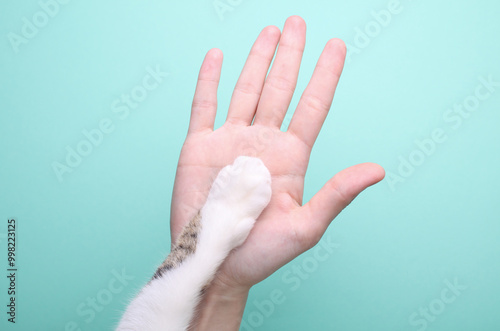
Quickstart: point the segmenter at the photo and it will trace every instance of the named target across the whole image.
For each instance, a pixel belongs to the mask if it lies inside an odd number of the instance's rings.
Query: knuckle
[[[267,78],[266,84],[271,87],[278,90],[290,93],[293,93],[295,89],[295,85],[294,82],[287,78],[279,75],[273,75]]]

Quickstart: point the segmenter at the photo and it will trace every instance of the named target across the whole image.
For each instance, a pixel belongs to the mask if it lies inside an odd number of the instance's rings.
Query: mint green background
[[[232,1],[234,8],[219,19],[211,1],[73,1],[61,6],[56,16],[15,53],[6,35],[20,32],[23,17],[31,18],[41,8],[36,0],[0,3],[0,226],[1,269],[6,270],[6,218],[18,218],[18,324],[6,323],[6,276],[0,277],[1,330],[63,330],[72,320],[83,330],[109,330],[116,324],[127,302],[148,279],[169,250],[169,205],[177,159],[187,128],[191,100],[199,67],[206,51],[217,46],[226,54],[219,94],[218,126],[223,122],[233,88],[253,40],[264,26],[272,24],[282,27],[287,16],[300,14],[308,24],[307,44],[292,111],[328,38],[339,37],[354,48],[356,27],[363,29],[373,19],[369,12],[387,8],[388,1]],[[500,252],[499,157],[500,88],[456,130],[442,118],[447,109],[473,93],[481,76],[500,81],[499,3],[494,0],[441,2],[401,0],[402,11],[346,65],[331,112],[313,152],[306,182],[306,201],[337,171],[365,160],[378,163],[397,175],[400,156],[406,158],[416,149],[415,141],[430,137],[434,128],[444,129],[448,139],[392,191],[387,179],[363,193],[333,223],[323,238],[339,245],[327,260],[314,264],[314,249],[289,264],[252,290],[244,317],[246,324],[253,317],[254,330],[500,330]],[[116,129],[60,183],[51,168],[52,161],[64,162],[66,145],[74,148],[83,137],[81,130],[95,129],[102,118],[112,119]],[[158,66],[170,74],[124,121],[111,111],[112,102],[141,82],[148,66]],[[423,329],[409,324],[410,315],[438,299],[447,279],[468,287]],[[107,288],[114,272],[124,270],[133,278],[89,323],[76,308]],[[285,300],[265,317],[253,303],[268,300],[277,289]],[[305,264],[309,269],[296,287],[282,277]]]

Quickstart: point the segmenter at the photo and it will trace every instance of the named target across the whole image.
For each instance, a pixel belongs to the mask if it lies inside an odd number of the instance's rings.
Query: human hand
[[[258,156],[268,168],[272,176],[272,197],[268,206],[260,216],[244,244],[230,254],[217,273],[214,283],[219,287],[248,289],[318,242],[332,220],[363,190],[384,178],[384,170],[378,165],[370,163],[359,164],[339,172],[324,185],[308,203],[302,204],[304,180],[311,150],[329,110],[338,81],[343,68],[346,50],[342,40],[334,39],[328,41],[319,59],[311,80],[302,95],[287,131],[283,133],[280,129],[294,92],[305,42],[306,27],[304,22],[298,15],[287,18],[282,35],[277,27],[269,26],[262,30],[253,46],[233,93],[226,121],[220,128],[213,130],[217,107],[217,90],[222,64],[222,52],[215,48],[208,52],[201,67],[193,103],[188,133],[179,160],[173,193],[171,219],[171,233],[173,242],[191,216],[202,207],[213,179],[221,168],[232,163],[238,155]],[[274,63],[266,79],[266,75],[279,41],[279,46]]]

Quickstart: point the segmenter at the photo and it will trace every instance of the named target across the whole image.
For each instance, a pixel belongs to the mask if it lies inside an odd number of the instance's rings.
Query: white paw
[[[217,227],[226,238],[231,238],[231,245],[235,247],[241,244],[246,238],[252,227],[256,219],[267,205],[271,197],[271,176],[268,170],[260,159],[252,157],[239,156],[233,164],[225,167],[221,170],[213,184],[206,203],[202,211],[204,226]]]
[[[216,200],[215,202],[222,205],[229,210],[243,218],[249,217],[254,219],[258,217],[269,201],[271,196],[271,177],[268,170],[260,159],[252,157],[239,156],[232,165],[227,166],[222,169],[214,182],[208,197]]]

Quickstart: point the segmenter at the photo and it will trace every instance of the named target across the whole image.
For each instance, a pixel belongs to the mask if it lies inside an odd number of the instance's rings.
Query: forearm
[[[207,290],[199,305],[190,331],[207,331],[211,330],[226,331],[238,331],[240,326],[249,291],[249,288],[233,288],[223,287],[214,283]]]

